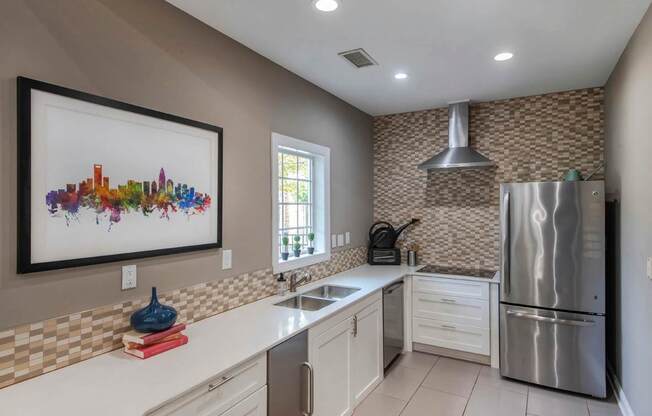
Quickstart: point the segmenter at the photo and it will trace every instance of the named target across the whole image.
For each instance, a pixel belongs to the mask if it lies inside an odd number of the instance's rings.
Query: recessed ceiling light
[[[498,53],[494,58],[494,60],[499,61],[505,61],[511,59],[513,56],[513,54],[509,52]]]
[[[400,80],[407,79],[408,77],[409,76],[405,73],[401,72],[394,74],[394,78]]]
[[[327,12],[331,12],[337,9],[341,0],[313,0],[313,4],[316,9],[320,11]]]

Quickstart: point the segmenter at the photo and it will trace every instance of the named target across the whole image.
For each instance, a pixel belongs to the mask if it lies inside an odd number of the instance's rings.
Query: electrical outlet
[[[337,236],[336,234],[332,234],[331,239],[331,246],[332,248],[336,248],[337,246]]]
[[[648,279],[652,280],[652,257],[648,257],[647,260],[647,268],[646,266],[647,271],[647,275]]]
[[[351,243],[350,237],[350,232],[346,232],[345,235],[345,244],[348,245]]]
[[[128,265],[122,267],[122,283],[121,287],[123,291],[124,290],[132,289],[137,287],[137,265]]]
[[[340,247],[344,245],[344,234],[338,234],[337,237],[337,246]]]
[[[222,250],[222,269],[224,270],[231,269],[232,267],[232,250],[228,249],[230,250]]]

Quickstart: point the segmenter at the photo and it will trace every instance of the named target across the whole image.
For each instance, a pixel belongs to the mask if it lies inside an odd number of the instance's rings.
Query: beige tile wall
[[[122,347],[122,334],[130,329],[129,320],[131,314],[148,303],[148,297],[59,317],[20,326],[0,332],[0,388],[19,382]],[[275,280],[270,268],[212,282],[204,283],[164,293],[159,296],[161,302],[175,307],[179,313],[178,322],[192,323],[254,301],[273,295],[276,290]],[[298,271],[309,271],[315,281],[363,264],[366,260],[366,247],[357,247],[333,253],[331,260],[304,268]]]
[[[454,266],[497,268],[499,251],[498,243],[499,227],[498,215],[499,183],[505,182],[544,181],[558,180],[567,169],[575,167],[586,173],[596,168],[604,158],[604,100],[602,87],[543,95],[472,104],[470,110],[470,145],[498,164],[494,169],[422,173],[415,166],[447,147],[448,125],[446,108],[376,117],[374,125],[374,218],[400,224],[415,216],[423,221],[409,230],[403,243],[414,242],[420,246],[420,262]]]

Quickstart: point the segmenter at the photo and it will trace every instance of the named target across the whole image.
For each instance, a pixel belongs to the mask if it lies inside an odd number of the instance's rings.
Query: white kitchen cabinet
[[[487,357],[491,355],[491,347],[490,324],[491,320],[490,303],[490,286],[488,282],[468,281],[457,280],[432,276],[418,276],[413,276],[412,305],[412,339],[415,343]]]
[[[343,416],[352,414],[353,406],[351,398],[351,382],[350,378],[352,337],[352,316],[310,340],[310,361],[314,370],[314,416]]]
[[[352,389],[352,398],[355,405],[359,404],[376,386],[382,380],[383,374],[383,366],[382,337],[383,326],[382,317],[382,302],[376,302],[368,306],[354,316],[354,329],[352,341],[351,385]]]
[[[309,330],[309,359],[314,369],[314,416],[350,416],[353,410],[382,380],[382,304],[380,292],[346,309],[324,322]]]
[[[220,416],[267,416],[267,388],[264,387],[259,390],[237,404]]]
[[[220,415],[244,399],[261,390],[266,384],[266,369],[267,365],[266,354],[262,354],[240,365],[224,374],[214,378],[182,395],[166,403],[151,411],[146,413],[147,416],[216,416]],[[256,415],[258,413],[235,413],[237,414]]]

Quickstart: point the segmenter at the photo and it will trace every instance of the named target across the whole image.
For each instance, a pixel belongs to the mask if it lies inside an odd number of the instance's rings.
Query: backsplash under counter
[[[149,303],[149,297],[101,307],[15,327],[0,332],[0,388],[103,354],[122,347],[122,335],[130,329],[129,318],[134,311]],[[271,268],[173,290],[160,295],[160,301],[175,307],[179,313],[178,322],[192,323],[275,294],[277,287]],[[298,270],[310,272],[315,281],[358,266],[366,262],[366,247],[356,247],[332,253],[331,260]]]

